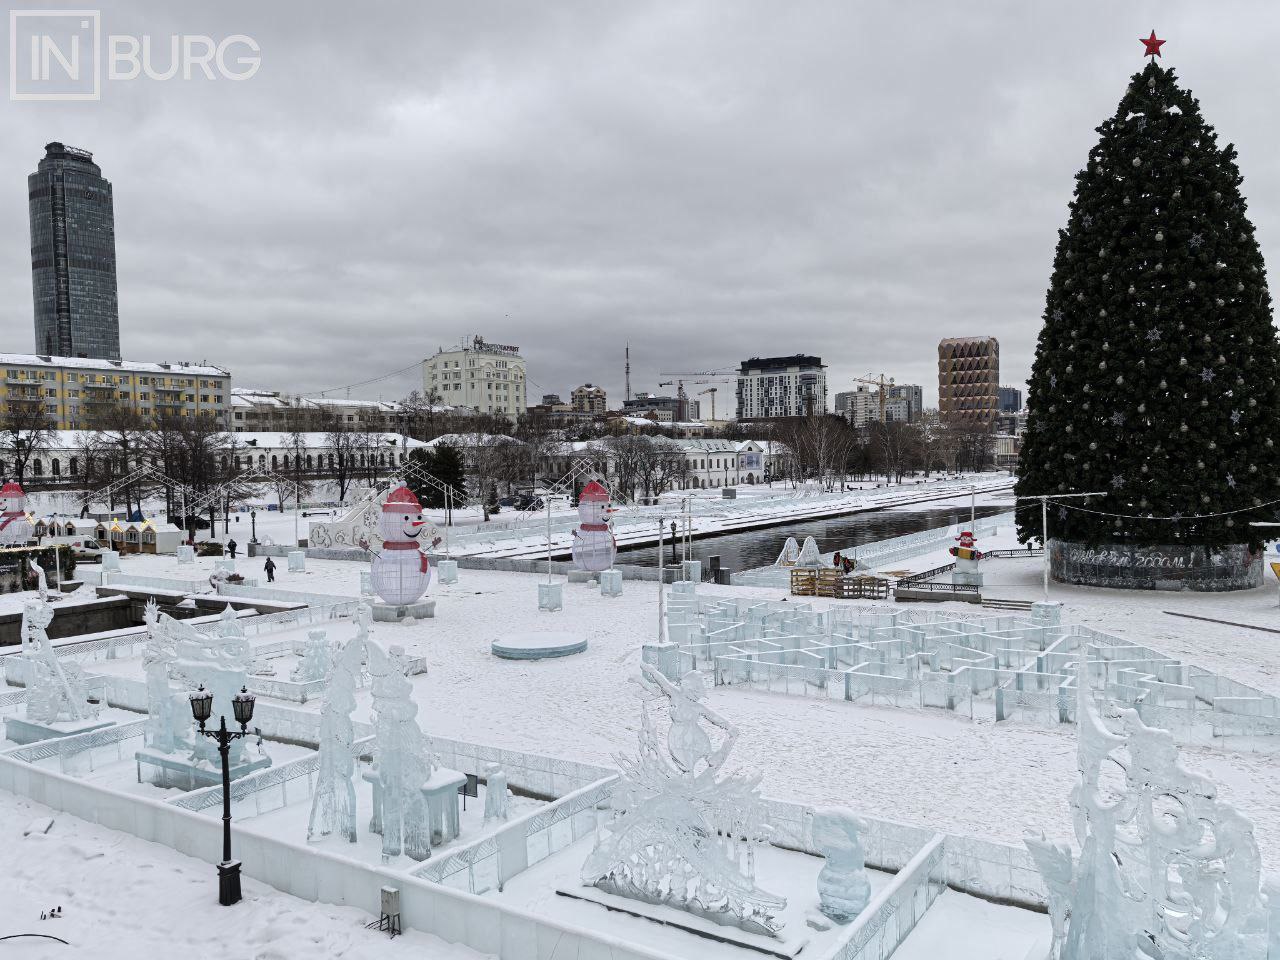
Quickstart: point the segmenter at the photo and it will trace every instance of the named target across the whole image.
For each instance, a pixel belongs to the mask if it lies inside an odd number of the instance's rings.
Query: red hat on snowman
[[[583,489],[579,498],[580,500],[609,502],[610,497],[606,488],[596,480],[592,480]]]
[[[394,512],[413,513],[421,512],[421,505],[418,499],[407,486],[402,485],[390,493],[381,508],[384,513]]]
[[[959,543],[961,547],[971,547],[975,544],[976,539],[971,531],[963,531],[956,539]]]

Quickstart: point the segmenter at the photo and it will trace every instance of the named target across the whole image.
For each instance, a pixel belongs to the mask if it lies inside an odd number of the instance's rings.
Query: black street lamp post
[[[251,538],[250,542],[257,545],[258,541],[256,535],[256,509],[251,509],[250,513],[251,519]]]
[[[244,688],[232,699],[234,718],[241,728],[239,732],[228,730],[225,717],[220,715],[220,727],[216,730],[205,729],[211,714],[213,694],[201,685],[198,691],[189,695],[193,717],[199,725],[200,733],[215,740],[221,757],[223,792],[223,857],[218,866],[220,904],[226,906],[235,905],[241,898],[240,863],[231,859],[231,807],[229,754],[231,741],[247,736],[247,725],[252,719],[256,698]]]

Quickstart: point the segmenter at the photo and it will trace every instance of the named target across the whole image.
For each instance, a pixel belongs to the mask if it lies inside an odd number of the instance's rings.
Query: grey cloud
[[[943,336],[992,333],[1001,339],[1005,382],[1021,382],[1028,372],[1056,234],[1097,124],[1113,110],[1129,75],[1143,65],[1137,37],[1156,26],[1170,62],[1197,94],[1224,141],[1235,140],[1265,254],[1275,233],[1276,183],[1269,57],[1278,14],[1255,5],[1171,3],[982,4],[721,2],[696,3],[120,4],[103,12],[107,32],[249,34],[262,45],[263,68],[251,81],[109,83],[99,104],[0,103],[1,287],[6,349],[31,349],[25,179],[52,138],[91,148],[115,186],[123,350],[135,359],[206,359],[230,367],[238,384],[310,390],[376,377],[472,332],[523,346],[535,384],[559,394],[588,379],[621,394],[623,343],[632,342],[634,387],[654,388],[659,370],[728,368],[750,355],[805,351],[825,357],[833,394],[854,374],[881,370],[936,394],[936,341]],[[354,393],[398,397],[417,383],[408,375]]]

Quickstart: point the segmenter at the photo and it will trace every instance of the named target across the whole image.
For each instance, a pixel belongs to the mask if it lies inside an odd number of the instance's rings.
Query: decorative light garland
[[[1280,499],[1245,508],[1204,514],[1181,514],[1170,516],[1141,515],[1116,513],[1076,506],[1056,501],[1049,495],[1046,499],[1061,510],[1071,510],[1109,517],[1145,521],[1166,521],[1175,523],[1228,516],[1256,511],[1280,504]]]

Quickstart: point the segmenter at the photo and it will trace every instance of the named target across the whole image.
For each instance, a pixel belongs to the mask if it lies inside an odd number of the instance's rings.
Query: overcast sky
[[[26,179],[51,139],[90,149],[114,186],[122,352],[130,360],[209,360],[231,369],[235,385],[315,392],[381,376],[474,333],[523,348],[533,399],[592,380],[621,398],[624,343],[631,341],[633,390],[656,389],[660,371],[726,370],[750,356],[812,352],[829,364],[829,395],[870,371],[925,385],[926,403],[936,404],[936,342],[944,336],[997,335],[1004,383],[1022,384],[1029,371],[1057,232],[1098,124],[1113,112],[1152,27],[1166,40],[1164,60],[1196,94],[1222,142],[1235,141],[1264,256],[1279,244],[1275,45],[1280,38],[1280,7],[1258,4],[1146,2],[688,2],[192,3],[118,3],[102,13],[103,34],[250,36],[261,46],[261,70],[249,80],[106,81],[98,103],[0,102],[0,350],[33,351]],[[350,391],[354,397],[398,398],[421,382],[417,370]],[[718,395],[718,413],[732,400],[731,384]]]

